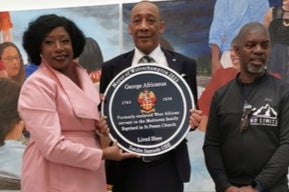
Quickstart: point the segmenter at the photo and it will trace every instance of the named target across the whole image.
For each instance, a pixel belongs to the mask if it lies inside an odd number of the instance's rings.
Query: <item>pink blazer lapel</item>
[[[99,118],[99,113],[98,106],[100,102],[99,94],[98,93],[89,76],[86,71],[77,64],[77,73],[78,73],[81,86],[81,89],[68,78],[63,74],[59,72],[54,70],[48,66],[56,76],[57,79],[59,79],[59,83],[63,88],[63,90],[66,94],[69,99],[73,109],[76,116],[84,118],[94,119],[98,120]]]

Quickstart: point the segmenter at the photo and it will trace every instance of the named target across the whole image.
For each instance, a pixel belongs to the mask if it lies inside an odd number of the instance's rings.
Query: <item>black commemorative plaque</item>
[[[116,76],[109,85],[104,94],[105,99],[102,105],[101,114],[108,116],[108,124],[110,128],[110,138],[118,141],[118,145],[126,151],[136,153],[142,156],[153,156],[162,154],[176,147],[185,137],[189,130],[189,110],[195,106],[190,89],[181,75],[169,68],[153,64],[140,64],[126,69]]]

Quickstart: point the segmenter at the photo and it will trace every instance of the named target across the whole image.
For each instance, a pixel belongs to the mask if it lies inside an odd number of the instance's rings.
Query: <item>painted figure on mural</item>
[[[1,33],[0,39],[0,43],[3,42],[9,41],[11,42],[13,40],[12,35],[11,28],[12,30],[13,24],[10,17],[10,13],[7,11],[3,12],[0,12],[0,35]]]
[[[268,71],[279,74],[281,78],[287,82],[289,82],[289,0],[283,0],[282,5],[278,6],[274,6],[269,9],[266,14],[264,18],[264,25],[269,29],[272,46],[268,64]]]
[[[212,75],[220,68],[224,68],[231,67],[232,65],[230,57],[230,47],[232,39],[236,36],[242,26],[247,23],[254,21],[262,23],[264,15],[269,8],[269,4],[268,0],[243,0],[239,1],[233,0],[216,0],[214,11],[213,19],[210,27],[209,36],[209,44],[211,49],[212,61]]]

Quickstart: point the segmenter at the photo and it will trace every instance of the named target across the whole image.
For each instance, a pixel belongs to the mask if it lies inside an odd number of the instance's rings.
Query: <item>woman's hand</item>
[[[110,160],[119,161],[123,159],[130,158],[135,158],[140,157],[137,154],[124,152],[124,151],[117,146],[117,142],[115,141],[114,141],[112,146],[108,147],[104,149],[103,150],[103,157],[102,159],[106,160]]]
[[[101,78],[101,70],[97,70],[92,72],[89,74],[89,75],[91,79],[93,82],[94,83],[99,82]]]
[[[106,116],[102,116],[97,123],[96,127],[99,133],[104,134],[102,135],[108,136],[109,132],[109,128],[107,124],[107,118]]]

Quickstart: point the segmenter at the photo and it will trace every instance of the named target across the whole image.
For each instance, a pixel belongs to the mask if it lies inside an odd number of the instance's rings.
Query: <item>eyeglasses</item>
[[[240,124],[240,132],[243,132],[247,130],[249,126],[249,118],[252,113],[257,109],[255,108],[253,108],[252,105],[249,104],[245,101],[243,108],[243,112]]]
[[[15,57],[8,56],[10,57],[3,58],[1,59],[10,63],[14,60],[19,61],[20,60],[20,56],[13,56]]]

